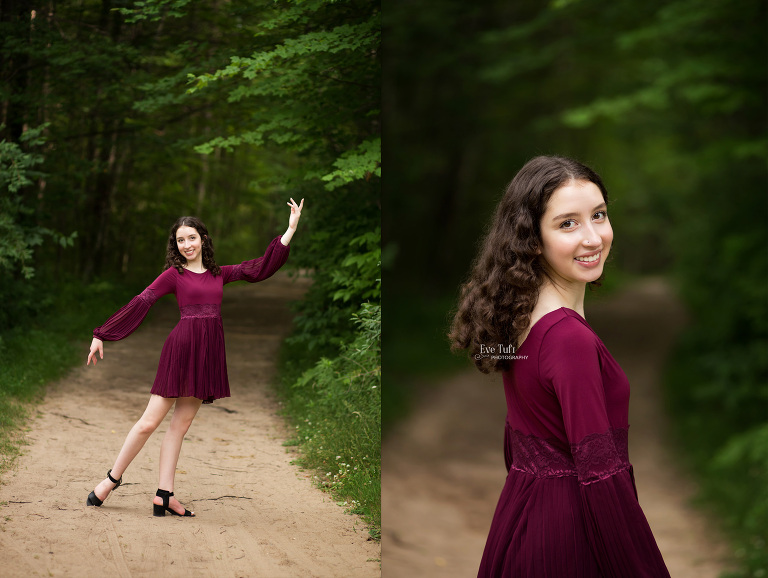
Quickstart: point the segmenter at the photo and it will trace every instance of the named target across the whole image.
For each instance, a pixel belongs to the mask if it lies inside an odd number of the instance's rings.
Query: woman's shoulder
[[[180,273],[176,269],[175,267],[171,267],[164,270],[159,274],[155,280],[152,285],[155,285],[159,283],[165,285],[171,284],[175,284],[176,280]]]
[[[540,375],[545,379],[550,380],[564,372],[575,371],[581,371],[593,361],[601,359],[601,349],[599,339],[583,318],[577,312],[564,307],[549,314],[538,340],[537,358]]]
[[[162,271],[158,278],[169,279],[174,279],[181,274],[175,267],[170,267]]]
[[[589,343],[596,342],[597,336],[580,314],[573,310],[566,307],[562,307],[547,314],[540,319],[542,344],[555,342],[562,343],[585,342]]]

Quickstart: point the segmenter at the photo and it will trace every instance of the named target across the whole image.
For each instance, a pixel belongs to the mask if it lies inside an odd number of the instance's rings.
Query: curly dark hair
[[[462,285],[457,309],[448,335],[453,351],[466,350],[478,369],[483,373],[508,370],[511,366],[511,360],[479,355],[481,343],[485,345],[504,343],[518,346],[519,339],[530,323],[531,314],[536,304],[540,288],[547,274],[537,252],[542,244],[540,222],[551,196],[556,189],[573,181],[590,181],[598,187],[607,204],[608,194],[599,175],[578,161],[560,156],[538,156],[525,164],[508,186],[498,206],[467,281]],[[599,279],[589,285],[599,286]]]
[[[187,262],[186,258],[182,256],[178,249],[176,238],[176,234],[178,229],[183,226],[187,226],[196,229],[200,237],[202,245],[202,259],[204,267],[215,276],[221,275],[221,269],[216,263],[214,257],[214,249],[213,242],[209,235],[206,227],[202,221],[196,217],[192,216],[182,216],[171,227],[167,245],[166,262],[164,268],[166,270],[173,267],[183,274],[184,266]]]

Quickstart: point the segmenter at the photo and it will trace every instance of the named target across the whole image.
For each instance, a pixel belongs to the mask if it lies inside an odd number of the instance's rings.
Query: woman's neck
[[[549,279],[545,280],[539,291],[536,309],[547,311],[553,311],[561,307],[565,307],[575,311],[584,317],[584,298],[586,283],[580,284],[570,284],[566,286],[557,285]]]
[[[190,261],[189,259],[183,267],[193,272],[198,273],[202,273],[206,271],[201,258]]]

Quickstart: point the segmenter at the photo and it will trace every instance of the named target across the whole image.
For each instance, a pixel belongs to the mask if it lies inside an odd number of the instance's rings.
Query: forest
[[[457,0],[430,0],[415,10],[410,2],[388,2],[384,8],[384,155],[388,168],[384,192],[382,251],[388,306],[383,364],[387,368],[384,404],[385,433],[408,412],[420,382],[440,380],[471,365],[466,359],[450,356],[446,335],[460,284],[468,274],[484,229],[507,183],[527,160],[539,154],[561,154],[579,159],[597,170],[608,187],[610,212],[616,236],[602,292],[651,274],[666,277],[683,303],[690,320],[667,363],[663,393],[675,436],[669,440],[700,485],[700,502],[715,512],[730,535],[739,569],[735,576],[763,576],[768,569],[768,388],[768,257],[765,225],[768,214],[766,4],[755,0],[652,0],[648,2],[575,0],[468,3]]]
[[[179,215],[198,215],[206,222],[220,263],[236,263],[260,254],[272,238],[286,230],[288,198],[306,199],[300,233],[292,244],[290,270],[313,281],[304,298],[295,303],[294,330],[283,349],[278,389],[285,402],[289,421],[302,424],[298,439],[314,439],[321,451],[306,442],[302,453],[305,466],[325,468],[339,453],[355,464],[365,455],[367,467],[334,487],[340,497],[352,496],[377,536],[380,469],[380,264],[380,8],[378,2],[313,0],[303,2],[252,0],[237,2],[179,0],[44,2],[5,0],[0,4],[0,282],[0,434],[5,466],[18,454],[18,429],[30,411],[28,403],[43,396],[46,384],[83,360],[92,329],[151,282],[162,270],[169,227]],[[304,432],[314,417],[322,431]]]
[[[319,0],[83,0],[59,3],[0,0],[0,454],[6,470],[20,454],[20,433],[49,384],[83,361],[91,330],[162,271],[168,227],[180,214],[196,214],[206,221],[222,264],[250,259],[284,228],[287,198],[307,201],[288,265],[295,275],[311,277],[311,288],[295,306],[294,329],[282,348],[276,384],[305,466],[323,470],[339,456],[367,467],[345,473],[330,488],[370,522],[372,537],[380,536],[381,437],[408,414],[423,383],[468,368],[467,361],[449,354],[446,333],[459,285],[467,274],[480,237],[505,186],[525,161],[539,154],[564,154],[580,159],[600,172],[611,195],[611,220],[618,232],[603,290],[610,291],[652,274],[667,279],[690,318],[665,368],[663,389],[677,455],[698,482],[700,504],[726,529],[738,568],[730,578],[763,577],[768,570],[768,263],[765,223],[768,216],[768,64],[766,56],[766,4],[757,0],[565,0],[504,2]],[[387,313],[382,347],[382,277],[386,277]],[[382,364],[388,369],[382,395]]]

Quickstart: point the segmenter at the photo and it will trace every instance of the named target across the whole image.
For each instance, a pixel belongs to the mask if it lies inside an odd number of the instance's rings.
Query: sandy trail
[[[6,578],[38,576],[105,577],[369,577],[380,576],[380,546],[371,540],[360,518],[346,514],[327,494],[312,486],[309,476],[294,466],[282,442],[290,436],[267,385],[274,371],[274,359],[292,318],[286,302],[301,296],[305,285],[282,274],[255,286],[239,284],[225,288],[222,308],[232,397],[202,407],[184,442],[177,472],[175,494],[186,507],[196,512],[197,518],[152,517],[152,498],[157,487],[157,464],[161,439],[170,418],[170,413],[124,475],[124,484],[99,508],[85,506],[86,497],[111,466],[130,427],[145,409],[164,338],[179,318],[175,299],[166,297],[153,307],[153,317],[125,341],[105,344],[105,359],[95,367],[79,367],[51,388],[28,432],[29,447],[14,470],[5,475],[1,489],[0,550],[3,559],[0,574]]]
[[[383,447],[383,577],[388,578],[417,577],[423,578],[476,576],[492,516],[506,476],[503,457],[502,442],[506,406],[499,375],[484,376],[473,369],[446,380],[438,386],[426,387],[411,416],[386,438]],[[668,451],[667,419],[663,414],[658,388],[663,362],[684,320],[683,312],[663,281],[648,280],[612,297],[588,304],[586,317],[629,377],[632,389],[630,405],[630,459],[634,466],[640,501],[673,578],[716,578],[725,567],[726,545],[701,514],[688,505],[696,487],[677,467]]]

